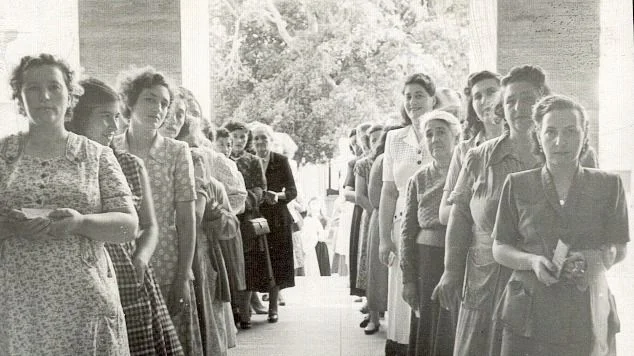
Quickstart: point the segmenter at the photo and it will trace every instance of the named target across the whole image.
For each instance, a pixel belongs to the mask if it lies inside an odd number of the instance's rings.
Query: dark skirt
[[[413,322],[410,331],[409,355],[424,356],[449,356],[453,355],[454,334],[452,313],[442,308],[438,301],[432,301],[431,296],[444,271],[444,248],[426,245],[418,244],[418,250],[417,261],[419,261],[418,268],[417,294],[418,298],[419,319],[412,313]]]
[[[131,256],[134,249],[131,243],[126,244],[104,244],[111,258],[116,275],[120,298],[126,321],[130,352],[131,356],[152,354],[161,355],[183,355],[183,350],[160,290],[155,280],[151,266],[145,274],[142,284],[138,283]]]
[[[331,276],[330,264],[329,253],[328,248],[326,243],[322,241],[318,241],[315,247],[320,274],[322,276]]]
[[[359,205],[355,205],[352,216],[350,237],[349,252],[349,263],[350,273],[349,277],[350,281],[350,295],[359,296],[365,296],[365,290],[361,289],[357,287],[358,261],[359,256],[358,252],[359,248],[359,238],[363,209]]]
[[[236,300],[236,292],[241,291],[246,289],[244,255],[242,239],[241,235],[238,233],[234,238],[227,240],[219,240],[218,243],[221,249],[223,258],[225,263],[228,276],[228,279],[231,292],[232,300]]]

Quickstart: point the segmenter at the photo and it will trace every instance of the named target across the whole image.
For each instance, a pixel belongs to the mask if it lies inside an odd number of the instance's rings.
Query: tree
[[[350,128],[363,121],[381,122],[398,117],[402,82],[406,75],[422,70],[434,77],[439,86],[460,88],[467,73],[467,0],[444,1],[440,2],[394,0],[212,0],[211,14],[212,22],[211,44],[214,55],[211,65],[215,121],[219,124],[228,119],[269,123],[277,130],[288,133],[298,144],[297,159],[301,162],[323,162],[334,155],[338,139]]]

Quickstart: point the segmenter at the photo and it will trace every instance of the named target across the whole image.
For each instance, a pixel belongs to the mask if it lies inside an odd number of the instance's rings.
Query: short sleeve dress
[[[7,355],[129,355],[128,342],[123,311],[120,302],[114,270],[103,243],[78,235],[69,235],[59,239],[32,240],[22,236],[6,236],[0,240],[0,342],[0,350]],[[112,150],[73,133],[69,133],[64,156],[48,159],[42,159],[24,153],[27,137],[23,135],[10,136],[0,142],[0,209],[4,212],[11,209],[32,208],[46,209],[71,208],[83,214],[101,213],[123,208],[133,208],[130,189]]]

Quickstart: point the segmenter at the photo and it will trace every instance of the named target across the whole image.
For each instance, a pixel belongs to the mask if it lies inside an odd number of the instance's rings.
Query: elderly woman
[[[153,269],[149,263],[158,242],[158,226],[155,215],[147,172],[140,159],[126,152],[114,151],[115,156],[120,164],[132,192],[134,204],[139,216],[139,228],[136,241],[123,244],[108,243],[105,245],[112,260],[116,274],[121,302],[125,316],[131,355],[145,355],[149,352],[164,355],[182,355],[183,351],[158,285],[155,280]],[[109,146],[117,129],[117,119],[120,114],[120,103],[118,93],[108,85],[93,77],[79,82],[84,91],[73,111],[72,120],[67,124],[70,130],[105,146]]]
[[[240,328],[245,329],[251,328],[251,306],[252,292],[260,289],[262,276],[261,270],[258,269],[257,260],[258,251],[256,236],[252,236],[247,224],[251,224],[248,220],[260,216],[260,210],[267,184],[260,159],[247,151],[247,143],[250,135],[250,131],[245,124],[240,122],[230,121],[223,126],[230,134],[233,145],[230,158],[235,161],[238,169],[244,178],[245,186],[248,194],[245,203],[244,213],[238,215],[244,251],[246,290],[239,293],[237,302],[239,310]]]
[[[194,205],[196,197],[194,178],[194,168],[188,144],[160,135],[159,128],[164,122],[174,98],[172,87],[165,76],[151,67],[146,67],[119,74],[119,90],[124,105],[123,116],[129,119],[129,126],[123,134],[114,137],[112,145],[115,149],[128,152],[142,159],[149,175],[153,201],[159,228],[159,242],[151,261],[159,284],[186,355],[196,355],[203,354],[202,344],[193,285],[192,262],[194,257],[196,238]]]
[[[271,231],[267,236],[267,240],[275,285],[270,287],[265,283],[260,283],[260,292],[269,291],[269,301],[268,322],[275,323],[278,319],[277,307],[278,301],[278,293],[281,289],[295,286],[292,233],[291,227],[292,223],[292,218],[286,206],[291,201],[297,196],[297,192],[290,165],[286,157],[270,150],[273,133],[269,126],[259,125],[252,130],[255,153],[262,160],[267,183],[267,189],[264,193],[264,202],[260,208],[262,214],[267,220]]]
[[[443,310],[438,302],[430,300],[432,293],[444,270],[445,236],[446,226],[439,221],[438,213],[444,184],[453,151],[460,138],[460,122],[451,114],[444,111],[433,111],[424,115],[421,120],[421,130],[423,134],[425,147],[432,157],[432,162],[423,167],[414,174],[408,183],[405,212],[402,225],[401,266],[403,273],[403,298],[418,315],[418,327],[412,331],[416,330],[417,335],[411,337],[409,347],[409,355],[452,355],[453,345],[453,328],[449,313]]]
[[[497,316],[504,326],[502,355],[615,355],[615,334],[619,329],[614,300],[608,286],[605,274],[610,267],[624,258],[629,240],[628,218],[623,185],[618,175],[581,167],[580,157],[587,144],[588,119],[582,106],[568,98],[561,96],[548,96],[537,103],[533,112],[538,153],[545,157],[546,164],[541,168],[508,175],[503,186],[493,236],[493,255],[496,261],[514,271],[506,287]]]
[[[112,264],[104,247],[104,242],[122,243],[134,240],[138,221],[127,182],[111,149],[66,130],[63,122],[69,117],[80,90],[74,80],[76,75],[65,62],[47,54],[23,57],[10,78],[13,98],[17,101],[20,111],[30,119],[28,133],[8,137],[0,141],[0,282],[0,321],[0,351],[6,355],[87,354],[129,355],[127,334]]]
[[[531,153],[530,133],[532,128],[531,107],[546,91],[545,75],[541,68],[532,66],[513,67],[508,75],[502,79],[501,95],[504,111],[509,130],[499,137],[485,142],[468,151],[455,188],[450,197],[452,205],[446,236],[445,249],[445,269],[433,297],[439,297],[443,307],[453,310],[460,304],[457,329],[455,336],[454,355],[498,355],[501,336],[492,323],[493,308],[510,274],[509,270],[494,261],[491,250],[492,242],[491,235],[503,182],[508,174],[540,166],[542,161]]]
[[[504,130],[504,121],[502,117],[495,115],[494,109],[497,102],[497,96],[500,84],[500,74],[484,70],[470,74],[467,80],[467,85],[464,90],[466,98],[466,118],[462,136],[463,141],[458,144],[454,152],[448,172],[439,212],[439,217],[442,224],[447,225],[451,208],[448,199],[454,188],[468,150],[479,145],[487,140],[500,136]]]
[[[383,164],[383,184],[379,212],[380,247],[379,256],[381,262],[389,266],[388,297],[388,324],[386,348],[386,355],[400,355],[405,353],[409,343],[410,329],[410,319],[415,322],[411,316],[411,309],[402,298],[402,275],[399,256],[401,237],[401,222],[405,207],[406,183],[412,175],[430,160],[429,153],[421,147],[420,118],[433,108],[436,103],[436,87],[430,77],[422,73],[418,73],[407,78],[403,88],[403,95],[405,100],[403,114],[405,127],[391,131],[387,134]]]

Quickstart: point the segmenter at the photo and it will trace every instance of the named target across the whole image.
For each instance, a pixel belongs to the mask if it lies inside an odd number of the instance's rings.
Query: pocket
[[[533,333],[532,330],[532,316],[533,298],[530,292],[521,281],[515,280],[510,280],[507,285],[502,301],[500,316],[505,326],[511,329],[513,333],[526,337],[531,337]]]
[[[493,298],[498,274],[497,271],[501,266],[495,262],[493,258],[491,249],[474,249],[469,250],[465,275],[465,279],[463,295],[463,301],[466,306],[473,309],[478,309],[487,308]]]

